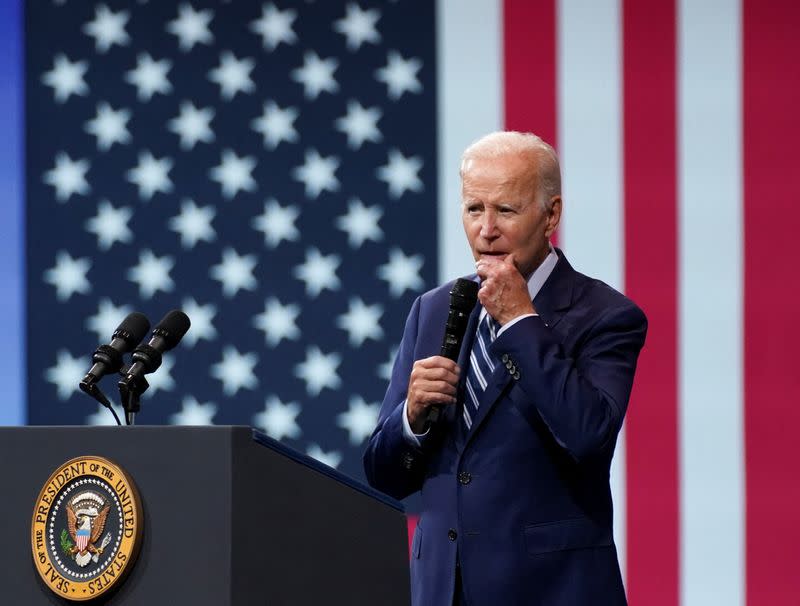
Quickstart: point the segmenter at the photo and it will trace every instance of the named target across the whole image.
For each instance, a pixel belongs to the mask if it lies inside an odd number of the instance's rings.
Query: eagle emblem
[[[66,508],[68,531],[73,543],[64,546],[68,555],[72,557],[79,566],[84,567],[92,560],[96,562],[110,541],[110,533],[105,537],[100,545],[96,546],[104,530],[107,516],[110,510],[110,506],[103,497],[93,491],[87,491],[77,495],[70,500]]]

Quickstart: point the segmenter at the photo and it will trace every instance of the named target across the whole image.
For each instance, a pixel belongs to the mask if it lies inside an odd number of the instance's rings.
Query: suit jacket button
[[[469,484],[471,481],[471,474],[467,472],[463,471],[458,474],[458,480],[460,484],[465,485]]]
[[[455,541],[457,537],[457,532],[453,529],[452,528],[448,530],[448,534],[447,535],[450,541]]]
[[[509,359],[510,360],[505,361],[505,364],[506,368],[510,370],[514,365],[513,363],[514,362]]]
[[[403,461],[402,459],[403,467],[408,470],[409,470],[413,467],[414,459],[413,455],[410,453],[406,452],[403,456]]]
[[[515,380],[519,380],[520,378],[520,374],[518,371],[514,373],[513,377]]]
[[[506,354],[504,353],[501,358],[501,359],[504,364],[507,362],[508,362],[509,358],[508,354]]]

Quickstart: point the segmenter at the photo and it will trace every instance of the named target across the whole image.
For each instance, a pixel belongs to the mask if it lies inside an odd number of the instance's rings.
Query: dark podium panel
[[[197,606],[403,605],[410,603],[406,518],[401,504],[246,427],[24,427],[0,429],[0,459],[3,470],[0,509],[3,548],[0,552],[0,583],[4,603],[31,606],[67,603],[45,587],[34,568],[30,544],[31,519],[37,495],[55,468],[72,458],[87,455],[107,457],[125,469],[137,485],[143,505],[145,523],[142,548],[133,571],[117,592],[86,604]]]

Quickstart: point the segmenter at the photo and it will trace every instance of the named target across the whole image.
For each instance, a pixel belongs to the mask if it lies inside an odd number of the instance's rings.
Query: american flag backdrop
[[[192,317],[193,328],[153,378],[138,422],[150,424],[249,424],[358,478],[361,451],[374,422],[406,313],[415,295],[472,267],[459,220],[458,156],[475,137],[500,128],[531,130],[555,145],[563,161],[565,212],[557,240],[575,267],[626,292],[647,312],[651,326],[612,472],[617,540],[629,598],[633,606],[800,605],[800,492],[795,434],[800,426],[800,381],[792,365],[793,345],[799,341],[795,278],[800,250],[800,175],[794,166],[799,129],[800,4],[787,0],[429,0],[123,1],[36,0],[26,4],[26,143],[27,419],[30,424],[107,423],[112,417],[75,390],[96,345],[106,342],[125,312],[142,310],[155,322],[170,308],[181,307]],[[101,386],[114,396],[113,380]]]

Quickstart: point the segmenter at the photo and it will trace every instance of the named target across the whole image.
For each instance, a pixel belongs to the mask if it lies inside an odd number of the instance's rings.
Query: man
[[[626,603],[613,537],[609,468],[631,390],[637,358],[646,336],[646,318],[638,307],[612,288],[573,270],[562,252],[549,243],[561,217],[560,170],[554,150],[535,135],[501,131],[480,139],[464,152],[461,168],[463,224],[476,264],[480,290],[457,364],[439,355],[448,312],[450,283],[421,295],[412,306],[377,426],[365,454],[365,470],[371,485],[400,499],[421,490],[422,512],[412,545],[412,594],[414,606],[617,605]],[[431,405],[442,406],[441,420],[430,428],[426,422]]]

